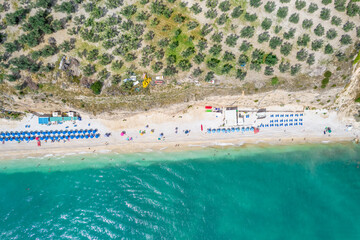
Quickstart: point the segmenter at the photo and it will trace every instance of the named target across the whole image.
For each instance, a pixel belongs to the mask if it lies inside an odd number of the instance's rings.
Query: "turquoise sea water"
[[[0,165],[0,239],[109,239],[113,238],[128,239],[348,239],[360,239],[360,147],[350,145],[326,145],[306,146],[254,147],[235,149],[193,151],[172,153],[158,153],[123,155],[108,155],[49,157],[34,159],[2,161]]]

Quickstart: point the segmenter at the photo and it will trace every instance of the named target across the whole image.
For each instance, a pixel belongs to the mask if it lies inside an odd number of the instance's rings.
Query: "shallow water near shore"
[[[107,239],[112,238],[145,239],[360,239],[360,233],[360,147],[352,144],[320,144],[318,145],[270,146],[255,146],[236,148],[210,148],[202,150],[181,152],[155,152],[123,155],[117,154],[94,154],[58,156],[47,156],[39,158],[0,161],[0,235],[0,239],[24,238],[82,238]]]

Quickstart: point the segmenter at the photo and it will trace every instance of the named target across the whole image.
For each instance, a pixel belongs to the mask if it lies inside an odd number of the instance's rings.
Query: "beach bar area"
[[[42,125],[59,124],[63,124],[61,123],[72,121],[81,120],[81,118],[79,114],[75,112],[71,111],[69,112],[63,113],[59,111],[54,111],[50,116],[49,114],[41,115],[38,116],[38,123]]]

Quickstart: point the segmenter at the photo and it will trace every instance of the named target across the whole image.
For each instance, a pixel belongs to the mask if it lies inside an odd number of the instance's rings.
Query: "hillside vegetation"
[[[99,94],[104,101],[116,98],[127,102],[140,101],[144,97],[170,103],[187,99],[189,94],[202,96],[210,93],[213,87],[206,83],[215,79],[220,81],[220,87],[235,93],[244,90],[250,93],[256,91],[267,91],[276,87],[293,90],[312,88],[323,92],[328,88],[345,86],[349,79],[353,62],[360,49],[360,3],[353,0],[281,0],[277,1],[257,0],[202,0],[198,1],[162,0],[142,0],[138,1],[116,0],[35,0],[13,0],[0,4],[0,89],[3,93],[2,97],[16,96],[20,99],[30,96],[43,102],[50,98],[59,103],[87,110],[86,106],[90,101],[93,109]],[[144,90],[141,84],[134,86],[132,81],[122,81],[135,74],[140,81],[144,72],[153,78],[162,75],[167,85],[158,87],[152,84]],[[67,68],[59,68],[62,57],[66,56]],[[163,95],[168,92],[175,92],[184,97],[173,99],[174,95]],[[113,108],[125,108],[127,104],[111,104]]]

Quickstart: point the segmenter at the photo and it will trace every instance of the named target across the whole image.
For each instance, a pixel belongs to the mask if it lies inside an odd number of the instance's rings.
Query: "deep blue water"
[[[347,239],[360,239],[360,148],[353,145],[315,145],[317,146],[269,147],[265,148],[259,147],[217,150],[213,149],[189,152],[122,155],[107,155],[83,156],[70,156],[60,159],[50,158],[4,161],[0,165],[0,239],[85,239],[108,239],[112,238],[135,239]]]

